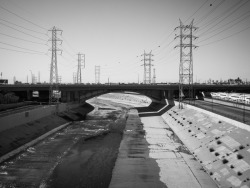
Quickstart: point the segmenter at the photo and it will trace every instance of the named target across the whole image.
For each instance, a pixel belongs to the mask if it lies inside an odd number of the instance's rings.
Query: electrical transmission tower
[[[52,53],[51,57],[50,74],[50,87],[49,100],[49,104],[51,104],[54,102],[58,103],[59,101],[59,95],[55,96],[53,92],[57,93],[58,94],[59,92],[58,87],[59,81],[58,76],[57,59],[57,52],[60,51],[62,52],[62,50],[58,48],[57,47],[59,41],[61,45],[62,44],[62,40],[61,39],[57,37],[59,31],[61,36],[62,34],[62,30],[57,28],[54,26],[53,28],[48,31],[51,32],[51,39],[48,40],[52,42],[52,45],[50,50]]]
[[[199,28],[193,26],[193,19],[192,22],[188,25],[184,25],[180,19],[180,26],[176,27],[175,30],[178,29],[180,30],[180,35],[176,36],[175,39],[179,37],[180,39],[180,44],[174,47],[180,47],[180,55],[179,76],[179,108],[183,108],[183,100],[184,96],[189,98],[189,103],[191,103],[191,99],[192,101],[194,97],[193,94],[193,59],[192,50],[198,46],[194,45],[193,44],[193,39],[196,39],[197,37],[193,35],[193,31],[194,31]]]
[[[153,78],[152,83],[154,83],[155,85],[156,81],[156,77],[155,68],[153,70]]]
[[[81,74],[82,66],[82,62],[83,64],[83,68],[85,68],[85,54],[78,53],[77,56],[78,54],[78,63],[77,74],[76,83],[82,83],[82,72]]]
[[[100,66],[95,66],[95,83],[98,84],[100,83]]]
[[[141,60],[145,63],[143,64],[144,68],[144,84],[150,84],[151,82],[152,77],[151,76],[151,67],[154,65],[150,62],[154,61],[152,59],[153,54],[152,56],[152,51],[149,53],[145,53],[145,50],[143,55],[141,56],[145,57]]]
[[[77,83],[76,82],[76,74],[77,73],[73,72],[73,84]]]

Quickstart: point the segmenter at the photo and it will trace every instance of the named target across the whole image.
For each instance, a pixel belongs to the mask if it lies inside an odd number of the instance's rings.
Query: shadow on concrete
[[[153,102],[147,107],[139,107],[135,108],[138,110],[139,117],[145,117],[156,116],[160,116],[166,112],[167,111],[171,109],[174,105],[169,105],[165,103],[159,103]]]
[[[73,109],[63,112],[60,113],[59,116],[67,120],[72,121],[79,121],[85,119],[87,114],[93,110],[94,110],[94,107],[88,103],[84,103],[86,104],[81,105],[78,107],[74,109]]]

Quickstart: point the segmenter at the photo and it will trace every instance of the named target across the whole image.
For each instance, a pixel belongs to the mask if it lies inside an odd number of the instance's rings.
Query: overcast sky
[[[82,72],[83,83],[95,82],[95,65],[100,65],[101,69],[100,83],[111,82],[136,82],[143,79],[142,53],[152,51],[154,61],[153,62],[156,74],[156,82],[178,82],[179,74],[180,53],[179,48],[174,49],[174,46],[179,44],[179,37],[174,41],[175,35],[179,35],[179,30],[173,31],[179,24],[179,17],[185,24],[189,24],[193,18],[195,26],[200,28],[192,34],[200,37],[192,42],[198,46],[193,52],[194,81],[203,82],[208,79],[217,80],[225,80],[238,77],[250,81],[250,0],[244,0],[67,0],[0,0],[0,72],[2,72],[2,78],[9,79],[9,83],[13,83],[13,77],[22,82],[31,81],[31,71],[37,78],[40,71],[40,82],[49,82],[49,70],[51,59],[51,43],[49,39],[52,33],[47,31],[54,26],[63,30],[62,36],[58,35],[63,41],[58,47],[62,49],[62,55],[58,55],[58,71],[63,83],[73,83],[73,72],[77,72],[77,53],[83,53],[86,57],[86,65]]]

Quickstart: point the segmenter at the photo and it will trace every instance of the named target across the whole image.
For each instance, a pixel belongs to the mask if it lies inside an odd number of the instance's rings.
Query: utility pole
[[[100,66],[95,66],[95,83],[98,84],[100,83]]]
[[[78,54],[78,64],[77,73],[76,82],[78,83],[82,83],[82,75],[81,71],[82,67],[82,62],[83,64],[83,68],[85,68],[85,54],[78,53],[77,56]],[[82,58],[83,56],[83,60]]]
[[[52,37],[48,40],[52,42],[52,45],[50,50],[52,53],[51,57],[50,72],[50,87],[49,100],[49,104],[51,104],[54,102],[56,102],[57,106],[56,112],[58,112],[58,104],[59,100],[58,96],[56,97],[54,97],[53,92],[57,93],[59,92],[58,83],[59,85],[58,79],[58,75],[57,58],[57,51],[63,51],[57,47],[59,41],[61,45],[62,44],[62,40],[61,39],[57,37],[59,31],[60,35],[62,35],[62,30],[57,28],[54,26],[53,28],[48,31],[51,32]]]
[[[190,104],[193,99],[193,59],[192,50],[198,46],[194,45],[193,44],[193,39],[196,39],[197,37],[193,35],[193,29],[194,31],[199,28],[193,26],[193,22],[194,20],[188,25],[183,25],[182,21],[180,19],[180,26],[176,27],[175,30],[178,29],[180,30],[180,35],[176,36],[175,39],[179,37],[180,39],[180,44],[174,47],[180,47],[180,55],[179,76],[179,108],[182,109],[183,107],[183,99],[185,96],[189,98],[189,102]]]
[[[141,66],[144,66],[144,84],[150,84],[151,82],[151,67],[154,65],[150,62],[154,61],[152,59],[153,54],[152,56],[152,51],[151,49],[150,53],[145,53],[145,49],[144,51],[144,54],[142,54],[143,58],[141,61],[142,61],[145,63]]]

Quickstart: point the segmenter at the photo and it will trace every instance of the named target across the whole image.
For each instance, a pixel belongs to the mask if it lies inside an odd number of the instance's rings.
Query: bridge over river
[[[61,92],[61,102],[83,101],[99,95],[111,92],[122,92],[127,91],[140,93],[151,98],[152,100],[156,100],[161,101],[162,99],[166,99],[171,100],[178,97],[179,88],[179,84],[118,84],[114,85],[100,84],[84,85],[86,84],[59,84],[58,88]],[[38,101],[48,101],[49,96],[50,84],[20,84],[16,85],[0,85],[0,91],[11,91],[24,100],[32,100],[32,95],[33,91],[38,91],[39,93]],[[195,95],[201,98],[203,97],[201,92],[207,93],[205,92],[235,92],[250,93],[250,85],[216,85],[198,84],[193,86]]]

